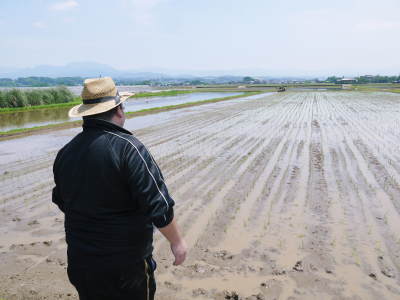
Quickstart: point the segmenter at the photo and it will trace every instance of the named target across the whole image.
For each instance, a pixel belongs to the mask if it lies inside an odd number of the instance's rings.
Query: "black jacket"
[[[54,178],[56,185],[53,190],[53,200],[65,214],[65,223],[66,239],[68,246],[68,260],[70,265],[90,265],[108,262],[115,263],[116,261],[135,262],[152,254],[153,224],[158,227],[164,227],[172,221],[174,201],[169,194],[160,170],[153,158],[145,146],[128,131],[112,123],[97,119],[85,119],[83,126],[83,130],[58,152],[53,168]]]

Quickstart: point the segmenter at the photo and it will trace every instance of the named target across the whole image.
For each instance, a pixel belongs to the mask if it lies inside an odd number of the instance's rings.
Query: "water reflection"
[[[18,112],[12,113],[0,114],[0,131],[5,131],[17,128],[25,128],[50,124],[69,121],[68,112],[69,108],[59,108],[55,109],[43,109],[26,112]]]

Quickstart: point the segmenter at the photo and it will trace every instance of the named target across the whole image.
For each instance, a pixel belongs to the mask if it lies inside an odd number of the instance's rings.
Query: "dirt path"
[[[177,201],[176,215],[191,249],[187,261],[182,267],[173,267],[167,243],[156,232],[155,241],[155,256],[158,261],[157,279],[159,299],[400,299],[400,155],[398,149],[400,142],[400,96],[381,93],[329,92],[287,92],[247,101],[236,100],[195,109],[182,110],[172,117],[135,131],[136,135],[149,147],[162,169],[171,193]],[[66,277],[66,248],[63,232],[63,217],[50,200],[50,192],[53,185],[51,167],[57,149],[75,133],[66,131],[56,135],[51,149],[28,149],[17,152],[18,142],[14,141],[1,142],[0,159],[0,294],[9,299],[78,299]],[[31,136],[38,146],[45,137]]]

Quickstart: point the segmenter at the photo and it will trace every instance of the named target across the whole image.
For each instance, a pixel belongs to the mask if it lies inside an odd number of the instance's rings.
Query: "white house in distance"
[[[343,78],[339,80],[338,79],[337,83],[346,84],[352,84],[357,83],[357,80],[354,78]]]
[[[338,84],[342,84],[342,89],[350,89],[352,88],[352,84],[357,82],[358,81],[354,78],[343,78],[337,81]]]

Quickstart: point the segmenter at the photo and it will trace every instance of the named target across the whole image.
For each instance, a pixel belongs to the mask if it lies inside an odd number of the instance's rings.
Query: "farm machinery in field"
[[[286,91],[286,87],[284,86],[280,86],[277,88],[277,92],[285,92]]]

